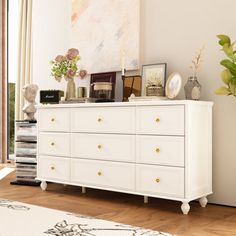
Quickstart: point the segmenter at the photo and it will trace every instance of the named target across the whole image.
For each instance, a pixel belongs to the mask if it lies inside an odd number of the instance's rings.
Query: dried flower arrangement
[[[200,66],[200,65],[203,60],[202,61],[203,56],[203,52],[205,48],[204,45],[196,54],[196,55],[192,61],[190,62],[192,62],[190,67],[193,71],[193,77],[196,77],[197,76],[197,72]]]
[[[51,66],[52,64],[51,71],[51,76],[53,76],[59,83],[63,77],[66,81],[70,78],[72,79],[76,76],[80,76],[82,80],[83,79],[86,77],[87,73],[87,71],[85,70],[80,70],[79,72],[78,66],[77,64],[80,59],[80,57],[78,49],[72,48],[67,51],[66,55],[58,55],[54,60],[50,61]]]
[[[225,69],[222,71],[221,76],[222,81],[225,85],[226,86],[222,86],[214,92],[218,95],[232,95],[236,97],[236,51],[234,48],[234,46],[236,42],[231,42],[231,40],[229,36],[225,35],[216,35],[219,39],[219,45],[222,46],[222,49],[228,58],[229,59],[223,59],[220,63]]]

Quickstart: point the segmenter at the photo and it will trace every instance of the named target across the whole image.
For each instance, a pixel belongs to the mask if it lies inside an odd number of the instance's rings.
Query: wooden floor
[[[40,187],[33,187],[10,185],[9,182],[14,179],[14,174],[11,174],[0,181],[0,198],[4,198],[56,209],[92,216],[94,217],[142,227],[171,233],[179,235],[192,235],[211,236],[215,235],[222,236],[236,236],[236,208],[227,207],[208,204],[206,208],[201,208],[197,202],[191,203],[191,209],[189,215],[182,215],[179,202],[151,198],[149,204],[144,204],[142,196],[137,196],[93,189],[87,189],[87,194],[81,194],[81,187],[65,186],[57,184],[49,184],[47,191],[41,191]]]

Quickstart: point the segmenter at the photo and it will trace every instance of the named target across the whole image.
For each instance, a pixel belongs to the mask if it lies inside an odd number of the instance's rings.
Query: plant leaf
[[[234,76],[236,76],[236,65],[231,61],[227,59],[225,59],[221,61],[220,64],[226,68],[229,69],[230,73]]]
[[[228,57],[232,60],[235,61],[236,60],[236,56],[234,54],[233,47],[231,46],[227,43],[223,45],[223,50]]]
[[[230,91],[232,95],[236,95],[236,84],[230,83],[229,88]]]
[[[229,36],[225,35],[217,35],[217,36],[220,40],[217,42],[222,46],[227,43],[227,44],[231,45],[231,41]]]
[[[227,85],[231,82],[232,75],[229,70],[230,69],[224,69],[226,70],[222,71],[221,76],[223,82]]]
[[[229,88],[223,86],[221,87],[216,90],[215,89],[215,94],[220,95],[230,95],[231,93],[229,89]]]

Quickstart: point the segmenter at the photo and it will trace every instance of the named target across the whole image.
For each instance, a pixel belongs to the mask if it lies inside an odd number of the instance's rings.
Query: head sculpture
[[[35,84],[28,84],[23,87],[23,95],[27,102],[24,106],[22,110],[26,115],[26,120],[35,120],[35,119],[34,115],[36,111],[36,107],[35,106],[36,102],[35,101],[38,89],[38,86]]]

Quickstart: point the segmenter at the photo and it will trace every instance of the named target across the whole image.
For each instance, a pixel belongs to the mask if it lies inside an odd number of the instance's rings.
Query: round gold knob
[[[56,144],[53,142],[52,141],[51,146],[54,146]]]
[[[156,153],[160,153],[160,148],[156,148],[155,152],[156,150]]]
[[[155,182],[156,180],[156,183],[158,183],[160,182],[160,178],[156,178]]]
[[[54,122],[55,120],[55,118],[53,118],[52,117],[51,122]]]
[[[156,123],[159,123],[160,122],[160,118],[156,118]]]
[[[53,166],[51,166],[51,170],[55,170],[55,167]]]
[[[102,172],[100,170],[97,174],[99,175],[97,176],[101,176],[102,174]]]
[[[103,146],[100,144],[96,147],[98,147],[98,149],[102,149]]]
[[[102,118],[98,118],[97,120],[98,122],[102,122],[103,121]]]

